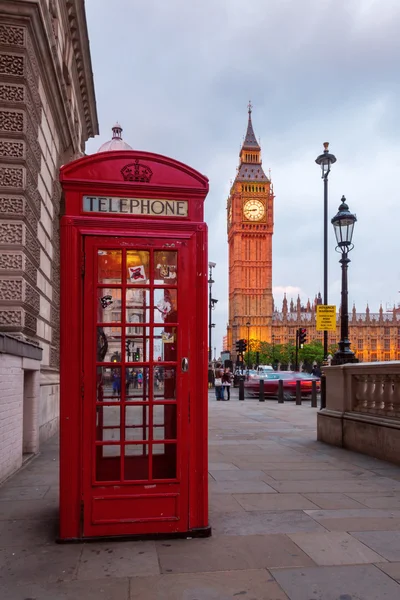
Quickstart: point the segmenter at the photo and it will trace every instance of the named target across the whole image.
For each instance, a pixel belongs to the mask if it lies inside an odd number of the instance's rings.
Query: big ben
[[[229,253],[229,303],[228,348],[234,356],[236,352],[235,346],[237,339],[271,341],[271,330],[273,306],[272,289],[272,257],[273,211],[274,194],[270,178],[264,173],[261,157],[261,148],[255,136],[252,123],[252,107],[249,103],[247,132],[239,156],[240,160],[236,176],[231,188],[227,204],[227,218]]]

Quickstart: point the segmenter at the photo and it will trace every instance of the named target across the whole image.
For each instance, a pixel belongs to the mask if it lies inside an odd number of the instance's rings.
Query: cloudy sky
[[[361,313],[368,302],[372,312],[400,300],[400,202],[399,195],[400,139],[399,111],[400,101],[400,0],[191,0],[86,0],[86,6],[101,135],[87,143],[87,153],[92,153],[111,136],[111,127],[117,119],[124,126],[123,137],[134,148],[172,156],[210,177],[210,192],[204,209],[209,229],[209,259],[216,262],[214,297],[219,299],[215,314],[215,345],[219,353],[227,326],[228,253],[226,227],[226,201],[238,162],[238,154],[247,126],[247,101],[252,100],[254,129],[262,144],[264,170],[271,169],[275,195],[275,231],[273,241],[273,281],[275,302],[281,305],[284,289],[290,297],[312,298],[323,286],[323,184],[315,160],[326,140],[337,159],[329,178],[329,215],[335,215],[343,193],[357,217],[349,275],[349,298]],[[340,266],[330,225],[329,302],[340,304]]]

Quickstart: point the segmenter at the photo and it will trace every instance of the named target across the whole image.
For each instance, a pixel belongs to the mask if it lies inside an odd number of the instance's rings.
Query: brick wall
[[[0,482],[21,466],[22,462],[23,416],[24,374],[22,367],[22,358],[5,354],[0,354],[0,387],[1,391],[0,398]]]

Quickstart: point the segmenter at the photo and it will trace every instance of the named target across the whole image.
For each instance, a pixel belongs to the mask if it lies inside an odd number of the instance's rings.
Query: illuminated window
[[[377,348],[377,340],[375,339],[371,339],[371,350],[376,350]]]
[[[384,342],[384,349],[386,350],[390,350],[390,339],[385,339]]]
[[[358,343],[357,346],[359,350],[363,350],[363,341],[362,339],[358,339]]]

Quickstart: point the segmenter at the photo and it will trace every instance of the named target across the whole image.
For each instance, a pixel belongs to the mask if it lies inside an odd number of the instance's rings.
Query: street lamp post
[[[208,343],[208,359],[210,363],[212,360],[212,328],[216,326],[212,322],[212,311],[215,307],[215,304],[219,301],[212,298],[212,284],[215,282],[212,278],[212,269],[216,267],[216,263],[212,262],[208,262],[209,270],[209,277],[208,281],[209,287],[209,321],[208,326],[209,330]]]
[[[250,321],[248,321],[246,322],[247,332],[247,352],[248,354],[247,367],[249,370],[250,360],[250,348],[249,344],[250,340],[250,328],[251,324]]]
[[[336,157],[332,154],[329,153],[329,142],[323,144],[324,148],[324,152],[314,161],[321,166],[322,176],[324,183],[324,275],[323,304],[328,305],[328,178],[332,164],[336,163]],[[324,360],[327,360],[328,350],[328,331],[324,330]]]
[[[356,216],[350,212],[344,196],[342,196],[341,203],[338,213],[333,217],[332,222],[334,229],[337,242],[336,250],[342,254],[340,261],[342,270],[341,305],[341,339],[338,345],[339,349],[335,353],[332,359],[331,365],[339,365],[349,363],[354,363],[359,362],[354,353],[350,348],[349,334],[348,295],[348,265],[350,261],[348,254],[353,248],[352,240],[354,225],[357,220]]]
[[[275,353],[274,349],[275,343],[275,336],[276,335],[272,334],[272,365],[274,368],[275,360]]]
[[[248,353],[247,360],[247,379],[249,379],[249,375],[250,359],[250,348],[249,344],[250,340],[250,328],[251,324],[250,321],[248,321],[246,322],[247,330],[247,355]]]

